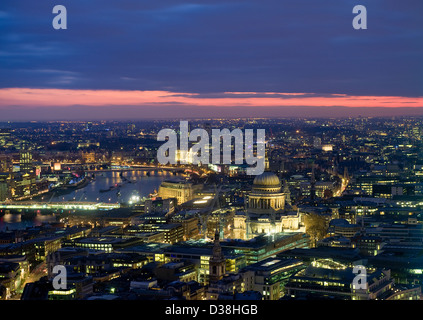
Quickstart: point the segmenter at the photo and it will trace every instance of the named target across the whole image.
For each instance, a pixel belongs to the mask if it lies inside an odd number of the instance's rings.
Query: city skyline
[[[423,117],[363,117],[336,119],[198,119],[182,125],[176,121],[82,121],[18,122],[0,123],[0,300],[67,300],[162,301],[158,312],[177,315],[179,309],[168,308],[170,303],[201,300],[215,303],[254,299],[254,303],[244,302],[244,312],[252,311],[259,300],[299,301],[314,300],[421,300],[423,229]],[[236,160],[236,138],[234,142],[235,159],[229,163],[208,162],[206,157],[199,165],[183,146],[184,132],[212,132],[215,127],[244,129],[261,128],[268,133],[264,158],[265,172],[250,176],[248,164]],[[169,156],[172,164],[163,164],[158,156],[162,143],[156,139],[162,129],[179,132],[181,148]]]
[[[42,0],[1,0],[0,5],[0,301],[21,300],[23,305],[34,301],[34,308],[20,308],[47,315],[54,301],[102,302],[108,305],[91,308],[97,318],[121,301],[134,302],[112,308],[121,314],[147,306],[155,317],[253,316],[268,320],[295,303],[350,301],[423,301],[423,0],[155,0]],[[12,316],[17,316],[16,304],[10,304]],[[51,303],[38,312],[44,300]],[[275,301],[273,310],[265,301]]]

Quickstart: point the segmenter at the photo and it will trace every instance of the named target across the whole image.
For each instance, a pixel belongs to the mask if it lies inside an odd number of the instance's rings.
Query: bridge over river
[[[7,210],[12,211],[45,210],[108,210],[120,208],[122,206],[118,203],[89,202],[68,201],[66,202],[37,202],[30,201],[26,202],[4,202],[0,203],[0,209],[4,212]]]

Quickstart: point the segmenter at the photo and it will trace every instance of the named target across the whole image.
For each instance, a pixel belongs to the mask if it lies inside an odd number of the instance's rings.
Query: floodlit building
[[[291,275],[296,273],[305,267],[302,261],[295,259],[281,259],[272,257],[246,267],[241,273],[249,271],[253,272],[250,276],[251,278],[249,282],[246,278],[245,283],[250,283],[250,290],[256,291],[262,293],[262,300],[279,300],[284,294],[284,287]]]
[[[300,212],[285,212],[285,202],[287,194],[282,191],[282,186],[279,178],[274,173],[268,172],[264,172],[263,174],[256,177],[253,182],[252,192],[248,196],[248,206],[246,222],[247,238],[252,238],[260,234],[269,234],[287,231],[300,230]]]
[[[202,190],[202,185],[198,185],[188,182],[184,180],[168,180],[162,182],[159,188],[158,193],[158,197],[164,199],[173,198],[177,199],[177,204],[179,205],[190,200],[194,199],[196,192]]]
[[[421,287],[416,285],[396,285],[394,279],[391,278],[391,273],[389,269],[373,269],[367,268],[363,274],[354,269],[337,262],[328,260],[322,261],[315,261],[305,269],[292,276],[286,286],[287,293],[285,298],[302,299],[323,299],[348,300],[420,300],[421,294]],[[358,274],[365,276],[360,281],[356,278]]]

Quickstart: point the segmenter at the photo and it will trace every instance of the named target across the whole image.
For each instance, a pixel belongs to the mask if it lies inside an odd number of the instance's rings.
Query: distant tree
[[[7,292],[6,287],[5,287],[2,285],[0,285],[0,300],[6,300],[6,294]]]
[[[306,233],[310,236],[311,240],[311,243],[312,247],[315,247],[317,242],[318,241],[324,238],[327,233],[327,224],[325,216],[320,215],[318,214],[310,213],[306,215],[305,215],[304,219],[305,229]]]
[[[324,198],[327,199],[333,197],[333,191],[328,189],[327,188],[324,192]]]

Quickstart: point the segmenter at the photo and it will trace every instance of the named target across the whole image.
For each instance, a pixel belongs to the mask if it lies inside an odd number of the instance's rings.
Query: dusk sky
[[[319,116],[401,114],[423,114],[423,0],[203,0],[199,1],[171,0],[53,0],[1,0],[0,5],[0,121],[28,120],[119,119],[259,116]],[[56,30],[52,27],[53,7],[59,4],[67,7],[68,30]],[[368,30],[354,30],[352,8],[357,5],[365,5],[368,12]],[[382,107],[389,107],[389,111],[380,111]]]

